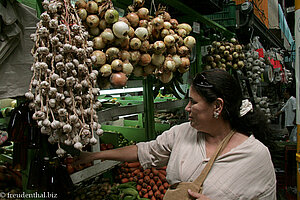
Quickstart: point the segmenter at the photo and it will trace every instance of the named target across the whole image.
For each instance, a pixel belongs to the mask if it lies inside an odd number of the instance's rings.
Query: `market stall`
[[[41,13],[31,34],[26,34],[27,39],[31,37],[31,55],[23,56],[33,60],[26,67],[26,73],[22,70],[24,79],[14,78],[25,82],[17,93],[13,93],[9,90],[2,96],[16,99],[11,105],[5,107],[3,122],[0,123],[8,134],[8,145],[1,149],[2,172],[11,172],[11,176],[2,178],[14,184],[16,189],[15,193],[41,194],[46,191],[65,199],[162,199],[170,185],[166,180],[166,167],[143,169],[138,162],[98,161],[78,166],[71,165],[80,151],[102,151],[126,146],[154,139],[164,131],[175,125],[188,121],[184,108],[187,103],[187,97],[190,80],[196,73],[206,69],[219,68],[230,72],[239,82],[245,98],[249,98],[255,106],[259,107],[272,122],[272,115],[277,111],[281,100],[280,96],[283,88],[292,83],[292,73],[284,67],[281,51],[277,49],[264,49],[258,39],[248,44],[242,44],[235,38],[235,34],[228,29],[212,20],[214,16],[205,16],[181,1],[162,1],[157,4],[153,2],[135,1],[89,1],[79,0],[73,2],[54,0],[37,3]],[[206,6],[214,6],[218,12],[222,7],[210,3]],[[13,88],[19,86],[13,81],[7,81]],[[230,9],[234,8],[231,1],[225,8]]]

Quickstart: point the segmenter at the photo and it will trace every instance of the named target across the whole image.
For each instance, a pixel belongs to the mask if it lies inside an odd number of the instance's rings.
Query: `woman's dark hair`
[[[222,98],[224,102],[223,109],[221,115],[223,119],[229,121],[231,127],[237,131],[249,136],[252,134],[258,139],[262,142],[266,144],[268,141],[266,137],[270,133],[267,124],[267,120],[264,114],[253,105],[254,110],[241,117],[240,116],[240,108],[242,104],[243,97],[241,89],[239,84],[233,76],[227,72],[223,70],[219,69],[211,69],[197,74],[193,80],[192,85],[196,92],[205,99],[208,103],[212,103],[218,98]]]

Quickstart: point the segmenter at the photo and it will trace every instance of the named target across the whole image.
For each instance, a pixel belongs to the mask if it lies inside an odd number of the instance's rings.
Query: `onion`
[[[77,13],[78,11],[78,15],[82,21],[85,21],[87,17],[87,13],[86,9],[82,8],[78,9]]]
[[[93,48],[96,49],[100,50],[106,47],[104,46],[106,45],[105,42],[104,42],[102,37],[100,36],[96,37],[93,39]]]
[[[182,63],[182,61],[179,55],[174,55],[172,58],[175,63],[175,67],[179,67]]]
[[[129,37],[124,37],[126,38],[116,38],[114,42],[114,43],[116,46],[120,46],[121,48],[125,50],[129,49]]]
[[[87,24],[90,28],[95,27],[97,27],[98,26],[100,21],[97,15],[88,15],[86,19]],[[89,2],[91,2],[90,0]]]
[[[196,43],[196,39],[192,36],[187,36],[184,40],[184,45],[187,46],[191,51],[192,49],[195,45]]]
[[[239,56],[240,55],[236,52],[233,52],[232,57],[234,58],[238,58]]]
[[[144,71],[146,75],[150,75],[154,73],[154,70],[157,68],[155,66],[150,64],[151,65],[148,65],[144,67]]]
[[[164,55],[160,54],[152,54],[152,56],[151,60],[152,64],[158,67],[162,65],[163,64],[165,59]]]
[[[178,67],[189,67],[190,66],[190,62],[189,58],[185,57],[183,57],[181,58],[182,64]]]
[[[186,73],[189,69],[189,66],[180,66],[178,69],[178,71],[182,74]]]
[[[147,52],[149,50],[150,46],[150,44],[148,40],[146,40],[142,42],[140,49],[141,52]]]
[[[119,19],[119,14],[117,10],[113,9],[108,9],[105,13],[104,17],[105,21],[109,24],[112,24],[118,21]]]
[[[79,0],[75,2],[75,6],[77,9],[84,8],[84,10],[87,6],[87,4],[85,0]]]
[[[165,68],[171,71],[175,71],[176,69],[176,64],[174,60],[173,61],[172,57],[167,57],[164,62],[164,68]]]
[[[100,30],[105,30],[107,28],[107,24],[105,20],[106,19],[101,19],[99,23],[99,26]]]
[[[162,29],[164,24],[164,20],[160,17],[155,17],[157,18],[154,18],[152,22],[154,29]]]
[[[170,21],[169,21],[171,24],[173,29],[176,29],[178,25],[178,21],[175,19],[170,19]]]
[[[159,80],[164,83],[167,83],[171,81],[173,77],[173,72],[169,71],[170,72],[165,72],[160,75],[162,76],[159,76]]]
[[[97,27],[94,27],[89,29],[89,33],[93,36],[98,36],[100,34],[100,30],[99,27],[95,26]]]
[[[146,28],[142,27],[138,27],[135,31],[135,35],[142,41],[146,40],[148,37],[148,32]]]
[[[129,26],[124,22],[120,21],[113,24],[113,33],[117,36],[115,37],[121,38],[125,38],[128,34],[129,30]]]
[[[142,66],[146,66],[151,63],[151,56],[148,54],[142,54],[140,58],[139,64]]]
[[[163,27],[165,29],[171,29],[172,28],[172,24],[170,22],[166,21],[165,20]]]
[[[133,73],[135,77],[139,77],[143,76],[144,72],[143,67],[139,66],[135,66],[137,67],[134,67]]]
[[[192,28],[189,24],[185,23],[181,23],[183,24],[179,24],[177,27],[177,29],[184,29],[185,30],[187,35],[189,35],[192,30]]]
[[[226,49],[223,53],[225,57],[229,56],[230,54],[231,53],[227,50]]]
[[[111,75],[112,73],[112,69],[111,65],[107,64],[106,64],[102,66],[99,71],[100,71],[100,72],[103,77],[107,77]]]
[[[189,50],[186,46],[182,46],[178,48],[178,53],[180,56],[184,56],[188,55],[189,51]]]
[[[130,75],[132,73],[133,69],[133,67],[131,63],[129,62],[128,61],[128,60],[124,62],[123,65],[122,72],[126,74],[126,75]]]
[[[183,38],[186,37],[187,33],[185,29],[181,28],[177,30],[178,35]]]
[[[153,46],[154,50],[156,54],[161,54],[166,50],[166,46],[164,42],[162,41],[156,41]]]
[[[129,38],[133,38],[135,34],[134,31],[134,30],[130,25],[128,33]]]
[[[164,39],[164,43],[165,43],[167,47],[170,47],[175,45],[175,38],[171,35],[167,35]]]
[[[137,15],[139,16],[139,19],[143,20],[144,19],[148,19],[149,15],[148,17],[149,13],[149,10],[147,8],[143,7],[141,8],[137,11]]]
[[[152,40],[159,40],[160,36],[160,30],[156,29],[151,29],[153,30],[150,30],[152,38]],[[149,34],[149,30],[148,28],[148,32]]]
[[[88,13],[94,14],[98,12],[98,6],[96,2],[92,1],[88,1],[87,4],[86,9]]]
[[[242,50],[242,46],[240,45],[235,45],[235,48],[237,52],[241,52]]]
[[[105,64],[106,62],[106,54],[103,52],[99,50],[97,50],[93,52],[92,55],[93,56],[97,57],[96,58],[96,62],[95,63],[96,65],[100,65],[100,66]]]
[[[166,36],[170,34],[169,30],[167,29],[162,29],[161,33],[160,34],[161,38],[165,38]]]
[[[114,47],[109,47],[111,48],[107,49],[106,54],[109,61],[110,62],[113,60],[118,58],[119,56],[119,54],[120,50],[118,48]]]
[[[105,42],[112,42],[115,38],[113,33],[111,29],[107,28],[101,33],[100,37],[101,36]]]
[[[128,60],[130,60],[130,56],[131,56],[129,52],[125,50],[122,50],[120,53],[120,57],[123,61]]]
[[[237,65],[238,65],[239,68],[243,68],[245,64],[244,63],[243,61],[238,61]]]
[[[239,59],[244,60],[245,58],[245,54],[244,53],[240,53],[239,55]]]
[[[126,18],[127,18],[132,27],[137,27],[139,23],[139,16],[135,13],[130,13],[128,14],[127,14]]]
[[[139,27],[142,27],[147,28],[148,26],[148,20],[140,20],[139,23]]]
[[[162,16],[165,21],[169,21],[171,18],[170,14],[168,12],[164,11]]]
[[[126,84],[128,79],[125,73],[121,72],[115,72],[117,73],[112,73],[110,77],[110,81],[113,86],[116,87],[124,87]]]
[[[238,42],[237,41],[236,38],[232,38],[231,37],[230,42],[234,44]]]
[[[175,45],[174,46],[167,48],[167,52],[168,54],[172,54],[173,55],[177,53],[177,49]]]
[[[124,22],[129,26],[130,26],[130,24],[126,17],[119,17],[119,21]]]
[[[141,46],[141,40],[137,38],[132,38],[130,41],[130,47],[134,50],[138,50]]]
[[[123,62],[119,59],[114,59],[116,60],[113,60],[111,64],[112,70],[119,71],[121,71],[123,66]]]
[[[130,51],[131,57],[131,63],[134,65],[138,64],[139,61],[141,56],[140,51],[132,51],[131,53]]]

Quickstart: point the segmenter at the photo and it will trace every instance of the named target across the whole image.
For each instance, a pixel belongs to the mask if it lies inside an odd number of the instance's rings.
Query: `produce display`
[[[243,46],[239,44],[237,40],[233,38],[229,41],[215,41],[207,48],[208,52],[203,58],[204,70],[217,68],[226,70],[235,69],[240,69],[244,67],[244,61],[245,55],[243,51]]]
[[[0,167],[0,192],[9,192],[16,193],[16,191],[20,191],[22,187],[22,177],[21,173],[13,169],[12,165],[6,164],[1,164]]]
[[[123,136],[123,134],[118,132],[117,134],[118,136],[118,147],[122,147],[136,144],[136,142],[131,140],[130,141]]]
[[[93,48],[94,50],[92,54],[96,60],[95,67],[101,72],[98,81],[101,88],[109,88],[110,84],[116,87],[121,87],[126,85],[129,75],[133,73],[137,77],[146,76],[153,73],[161,82],[166,83],[170,82],[175,75],[179,75],[188,71],[190,64],[190,54],[196,42],[195,38],[189,35],[192,30],[191,26],[186,23],[180,23],[175,19],[171,18],[170,14],[166,12],[164,7],[160,7],[156,12],[154,16],[151,16],[149,10],[144,6],[144,1],[134,0],[132,5],[128,6],[128,12],[124,17],[120,17],[118,12],[113,6],[112,1],[90,1],[80,0],[75,3],[79,15],[89,32],[90,38],[93,42]]]
[[[134,182],[129,182],[121,184],[117,183],[111,183],[111,182],[110,178],[104,178],[100,176],[98,176],[93,180],[82,184],[76,188],[73,194],[73,198],[71,199],[78,200],[98,200],[96,199],[103,200],[133,200],[138,199],[142,200],[146,200],[149,198],[142,198],[138,195],[138,191],[136,189],[136,185],[138,185]]]
[[[119,192],[117,188],[118,184],[117,183],[111,184],[109,179],[98,177],[97,176],[94,180],[83,183],[74,190],[73,195],[73,199],[76,200],[92,200],[96,199],[103,200],[116,200],[119,198],[111,198],[114,196],[119,196]]]
[[[140,197],[151,199],[151,200],[160,199],[162,200],[166,191],[169,187],[170,186],[167,181],[166,178],[166,167],[146,169],[144,171],[139,162],[124,162],[119,169],[117,169],[118,174],[115,178],[121,182],[119,183],[124,183],[133,182],[137,183],[136,188]]]
[[[186,119],[186,117],[184,113],[176,111],[171,112],[171,111],[169,112],[156,112],[154,115],[154,119],[156,123],[166,123],[171,125],[172,126],[180,123],[185,121]]]
[[[37,25],[35,34],[30,35],[35,44],[32,50],[34,61],[32,68],[33,75],[30,83],[29,90],[25,95],[27,99],[32,102],[28,105],[34,112],[32,117],[40,128],[42,134],[50,135],[48,141],[51,143],[58,143],[58,150],[55,152],[61,157],[66,151],[60,147],[60,142],[68,145],[72,145],[77,149],[81,150],[85,145],[98,143],[93,134],[102,135],[103,131],[98,121],[98,116],[96,111],[102,104],[96,101],[99,90],[96,86],[97,82],[98,70],[92,70],[93,63],[97,62],[92,55],[93,51],[93,41],[87,41],[89,34],[82,27],[80,18],[75,10],[68,1],[54,0],[42,2],[43,6],[46,11],[40,15],[40,21]]]

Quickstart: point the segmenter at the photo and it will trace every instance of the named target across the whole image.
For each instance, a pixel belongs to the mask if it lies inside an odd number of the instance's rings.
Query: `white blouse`
[[[213,200],[256,199],[262,199],[271,200],[276,199],[276,178],[270,154],[266,146],[252,136],[250,136],[247,140],[230,151],[222,155],[217,158],[203,185],[203,193]],[[137,144],[138,148],[138,157],[141,164],[144,168],[167,166],[167,180],[171,185],[180,182],[191,182],[198,177],[208,161],[206,157],[204,134],[199,133],[188,122],[173,127],[160,135],[155,140],[147,142],[141,142]]]

